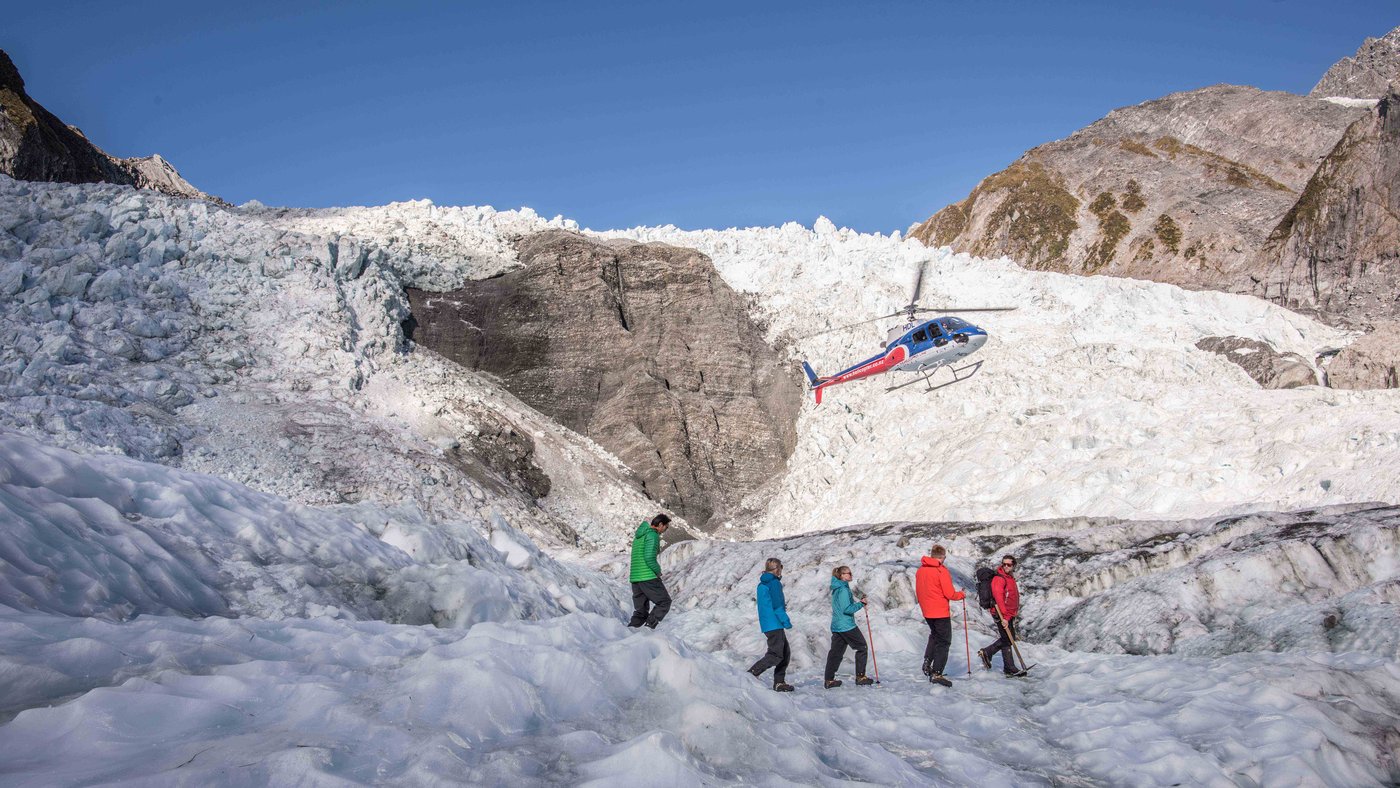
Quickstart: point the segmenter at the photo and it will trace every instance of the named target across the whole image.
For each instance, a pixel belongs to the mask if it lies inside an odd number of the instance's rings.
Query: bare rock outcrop
[[[1281,353],[1267,343],[1242,337],[1207,337],[1195,343],[1197,348],[1218,354],[1245,370],[1261,387],[1269,389],[1286,389],[1318,384],[1317,374],[1311,364],[1304,358],[1294,353]]]
[[[1355,389],[1400,388],[1400,328],[1400,321],[1387,321],[1377,324],[1373,331],[1345,348],[1333,359],[1327,369],[1328,384],[1334,388]]]
[[[1333,323],[1365,329],[1376,321],[1400,319],[1400,92],[1392,91],[1362,118],[1353,123],[1313,174],[1296,203],[1280,220],[1251,265],[1250,292]]]
[[[77,128],[67,125],[26,94],[22,76],[8,55],[0,49],[0,172],[20,180],[81,183],[105,182],[151,189],[175,196],[223,202],[200,191],[183,179],[175,169],[159,155],[123,159],[110,156],[88,140]]]
[[[693,525],[744,515],[741,501],[778,472],[793,449],[801,389],[791,370],[751,321],[742,298],[723,281],[708,258],[692,249],[627,241],[600,241],[567,231],[552,231],[527,237],[517,244],[522,268],[445,293],[409,290],[412,313],[411,339],[467,367],[494,373],[523,401],[606,447],[632,469],[650,496],[683,515]]]
[[[1348,126],[1367,110],[1297,95],[1219,84],[1120,109],[1065,139],[1034,148],[1006,169],[982,181],[966,199],[941,211],[909,232],[926,243],[984,256],[1006,255],[1031,268],[1082,274],[1100,273],[1168,282],[1197,289],[1237,289],[1240,273],[1303,190],[1319,161],[1332,150]]]
[[[1390,83],[1400,79],[1400,26],[1380,38],[1367,38],[1354,56],[1344,58],[1329,68],[1308,95],[1316,97],[1380,98],[1386,94]]]

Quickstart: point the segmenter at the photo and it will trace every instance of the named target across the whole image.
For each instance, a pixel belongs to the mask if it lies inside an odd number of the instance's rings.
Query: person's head
[[[933,544],[929,551],[929,556],[932,558],[942,560],[946,557],[946,550],[941,544]]]
[[[669,525],[671,519],[666,514],[662,513],[654,517],[650,522],[651,527],[659,534],[665,532]]]
[[[833,578],[849,582],[852,580],[853,576],[851,569],[847,566],[843,565],[835,568],[832,573]]]
[[[1009,574],[1015,571],[1017,561],[1014,556],[1008,554],[1003,556],[1001,560],[1001,570]]]
[[[765,571],[779,577],[781,577],[783,566],[782,562],[776,558],[768,558],[765,563]]]

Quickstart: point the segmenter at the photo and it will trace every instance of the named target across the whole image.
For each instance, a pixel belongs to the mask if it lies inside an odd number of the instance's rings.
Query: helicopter
[[[986,342],[989,334],[983,329],[948,313],[1011,311],[1017,307],[923,308],[918,304],[926,269],[925,261],[919,267],[914,281],[910,303],[893,313],[818,332],[812,336],[841,331],[902,315],[906,320],[888,330],[886,341],[881,343],[882,352],[830,376],[821,376],[804,360],[802,366],[819,406],[824,388],[892,371],[918,372],[930,391],[967,379],[981,367],[981,361],[959,368],[952,365],[978,351]],[[953,373],[953,380],[934,386],[931,376],[945,365]],[[919,320],[916,315],[931,312],[943,316]],[[887,388],[892,391],[920,381],[915,380]]]

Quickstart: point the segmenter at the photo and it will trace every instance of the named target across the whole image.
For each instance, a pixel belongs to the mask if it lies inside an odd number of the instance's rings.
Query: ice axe
[[[1016,657],[1021,663],[1020,673],[1026,673],[1032,666],[1028,665],[1022,656],[1016,639],[1007,620],[1002,617],[999,608],[993,605],[992,609],[996,616],[999,623],[1010,642]]]
[[[868,603],[864,608],[867,627],[867,634],[869,641],[870,650],[875,683],[879,686],[880,682],[878,671],[878,662],[876,658],[875,646],[868,609]]]

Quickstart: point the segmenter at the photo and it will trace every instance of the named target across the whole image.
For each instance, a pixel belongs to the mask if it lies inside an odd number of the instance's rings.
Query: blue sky
[[[1064,137],[1117,107],[1220,82],[1306,93],[1330,64],[1400,24],[1396,3],[1295,1],[1134,3],[850,1],[845,2],[651,3],[578,2],[450,3],[28,3],[5,9],[0,44],[20,66],[29,94],[115,156],[163,154],[195,185],[232,201],[302,206],[368,205],[425,197],[443,205],[529,206],[545,216],[562,214],[596,229],[672,223],[685,228],[811,223],[820,214],[861,231],[900,231],[965,195],[977,182],[1037,144]]]

